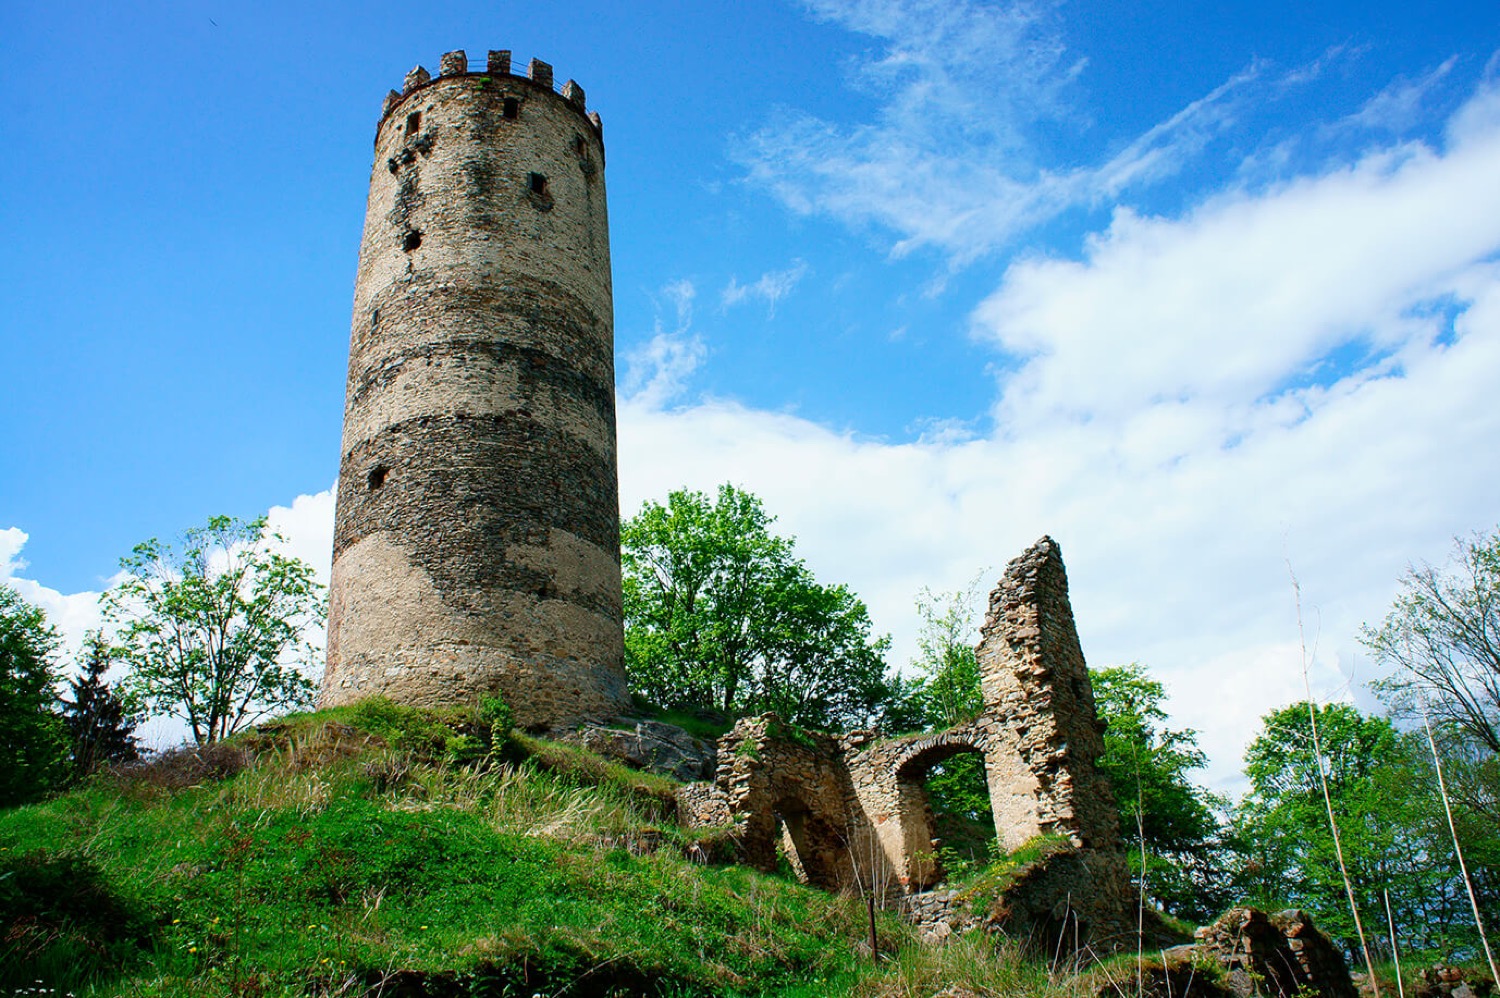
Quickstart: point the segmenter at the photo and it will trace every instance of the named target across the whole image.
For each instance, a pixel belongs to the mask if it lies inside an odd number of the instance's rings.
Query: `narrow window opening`
[[[542,174],[533,172],[529,174],[529,188],[532,193],[538,195],[547,195],[547,178]]]
[[[575,155],[581,156],[585,155],[586,148],[583,136],[575,134],[573,141],[573,147]]]
[[[416,111],[408,115],[406,121],[406,132],[409,137],[414,134],[420,129],[421,119],[421,111]]]
[[[372,490],[380,489],[385,483],[389,472],[388,468],[382,465],[378,465],[368,473],[367,480],[369,489]]]
[[[370,327],[372,331],[378,328],[381,316],[380,309],[376,308],[371,312]]]
[[[507,119],[514,119],[518,118],[519,108],[519,99],[508,97],[503,99],[503,117]]]
[[[405,236],[403,240],[402,247],[405,252],[412,252],[421,246],[422,240],[422,234],[418,231],[409,231]]]

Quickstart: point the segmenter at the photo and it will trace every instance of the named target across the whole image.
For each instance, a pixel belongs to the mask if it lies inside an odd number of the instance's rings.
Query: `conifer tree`
[[[125,704],[104,679],[112,663],[109,645],[97,631],[86,637],[82,675],[70,681],[73,699],[63,701],[63,719],[71,741],[73,765],[78,776],[86,775],[109,763],[132,761],[139,758],[139,750],[133,733],[137,723],[129,714]]]

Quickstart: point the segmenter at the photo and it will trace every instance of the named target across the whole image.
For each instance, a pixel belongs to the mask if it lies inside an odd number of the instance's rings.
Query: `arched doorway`
[[[898,807],[903,835],[904,873],[908,891],[926,890],[967,870],[981,867],[995,857],[997,837],[984,756],[977,746],[955,740],[926,747],[909,757],[897,770]]]
[[[838,831],[812,812],[810,808],[796,796],[785,796],[778,801],[772,811],[777,824],[777,834],[781,849],[797,878],[802,882],[823,887],[832,887],[837,885],[836,858],[842,851],[843,844]]]

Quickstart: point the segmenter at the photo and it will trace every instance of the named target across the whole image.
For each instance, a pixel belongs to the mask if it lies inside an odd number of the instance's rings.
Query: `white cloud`
[[[85,633],[101,626],[97,603],[99,592],[85,592],[66,594],[18,574],[27,570],[28,564],[20,555],[30,535],[15,526],[0,530],[0,584],[10,586],[24,599],[43,610],[49,623],[56,629],[62,641],[61,654],[65,660],[71,660],[82,646]]]
[[[270,530],[283,536],[286,542],[281,548],[284,553],[303,561],[314,568],[319,583],[327,587],[330,578],[333,543],[334,510],[337,487],[336,483],[319,493],[298,495],[289,506],[274,506],[268,511],[267,522]]]
[[[1458,293],[1466,270],[1500,247],[1500,128],[1470,133],[1443,153],[1416,143],[1383,149],[1322,176],[1304,178],[1259,195],[1236,193],[1211,200],[1180,219],[1144,218],[1120,208],[1107,232],[1091,239],[1083,260],[1032,259],[1010,267],[1000,288],[976,311],[976,330],[1026,361],[1005,389],[999,417],[1010,432],[1024,432],[1053,419],[1116,419],[1127,435],[1139,413],[1154,421],[1181,415],[1184,428],[1226,441],[1266,421],[1301,418],[1307,406],[1321,404],[1326,391],[1287,387],[1287,379],[1314,373],[1317,379],[1387,376],[1414,350],[1424,350],[1438,333],[1422,306]],[[1366,347],[1375,357],[1345,373],[1330,353],[1353,345]],[[1162,426],[1145,430],[1154,439],[1163,440]]]
[[[697,291],[691,281],[681,279],[670,282],[660,293],[672,307],[675,314],[675,328],[666,331],[659,313],[656,318],[653,337],[624,356],[624,371],[619,387],[622,395],[650,406],[665,405],[682,394],[690,377],[708,355],[703,338],[693,331],[693,304]]]
[[[1123,209],[1078,260],[1035,259],[1015,264],[974,316],[975,331],[1016,356],[997,403],[996,430],[987,437],[893,444],[841,434],[792,416],[712,401],[671,411],[630,403],[620,409],[622,495],[626,511],[673,488],[733,481],[761,494],[821,577],[849,583],[869,602],[877,627],[895,632],[898,663],[914,651],[912,599],[920,587],[956,588],[982,565],[992,574],[1044,531],[1062,541],[1085,651],[1095,666],[1141,660],[1169,685],[1174,723],[1198,728],[1216,786],[1235,786],[1243,749],[1263,714],[1304,695],[1293,574],[1299,579],[1310,641],[1320,634],[1310,676],[1316,697],[1363,699],[1372,668],[1357,641],[1359,624],[1383,617],[1408,560],[1444,558],[1450,536],[1494,525],[1500,472],[1486,457],[1500,438],[1500,411],[1491,398],[1500,374],[1500,204],[1500,100],[1483,87],[1450,121],[1445,148],[1396,143],[1338,167],[1259,191],[1222,193],[1173,218],[1144,218]]]
[[[741,285],[733,275],[721,294],[721,303],[725,310],[751,299],[760,299],[767,303],[769,318],[774,318],[777,303],[792,292],[808,271],[807,263],[797,259],[791,266],[783,270],[767,272],[757,280],[747,285]]]
[[[1424,102],[1432,92],[1450,73],[1458,62],[1457,57],[1451,57],[1432,70],[1414,80],[1400,77],[1366,101],[1359,111],[1342,122],[1345,126],[1387,131],[1396,134],[1402,133],[1421,121],[1425,116]]]
[[[1086,119],[1069,97],[1085,62],[1069,54],[1061,39],[1055,4],[940,2],[933,0],[820,0],[809,5],[815,15],[877,40],[883,49],[854,65],[854,82],[882,99],[874,119],[847,127],[791,109],[779,108],[770,122],[745,140],[738,154],[750,178],[798,213],[822,213],[851,224],[881,226],[896,232],[895,255],[931,245],[962,263],[1008,243],[1015,235],[1075,205],[1100,203],[1124,190],[1173,175],[1231,122],[1250,85],[1262,79],[1262,66],[1253,65],[1100,162],[1055,167],[1039,162],[1032,137],[1033,125],[1066,115],[1075,122]],[[1293,72],[1275,81],[1280,88],[1317,74]]]

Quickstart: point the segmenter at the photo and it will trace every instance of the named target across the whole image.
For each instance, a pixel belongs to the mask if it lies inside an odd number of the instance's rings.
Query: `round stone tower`
[[[466,704],[497,691],[511,704],[521,725],[537,728],[619,713],[627,701],[623,662],[611,283],[601,122],[572,80],[556,93],[550,66],[533,59],[525,76],[510,73],[510,52],[490,52],[486,72],[470,72],[463,51],[444,55],[436,79],[419,66],[387,97],[378,130],[355,294],[335,530],[323,706],[379,695],[422,706]]]

